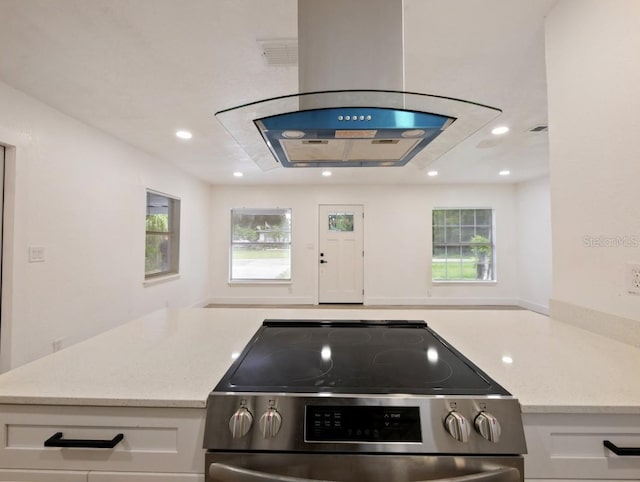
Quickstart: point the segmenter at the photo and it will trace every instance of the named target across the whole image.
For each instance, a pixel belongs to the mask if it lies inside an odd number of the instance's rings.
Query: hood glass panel
[[[282,167],[356,167],[401,166],[410,161],[419,168],[424,168],[499,115],[502,111],[492,107],[464,100],[432,95],[393,91],[371,90],[349,90],[306,93],[268,99],[217,112],[216,117],[244,150],[264,171]]]

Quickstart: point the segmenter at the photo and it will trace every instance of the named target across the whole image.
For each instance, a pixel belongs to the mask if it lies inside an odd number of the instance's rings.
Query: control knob
[[[451,411],[446,417],[444,422],[447,432],[456,440],[464,443],[468,441],[470,430],[469,423],[465,417],[456,411]]]
[[[260,429],[265,439],[272,438],[276,436],[280,429],[282,422],[282,418],[278,411],[274,408],[269,408],[261,417],[259,421]]]
[[[482,437],[491,442],[497,443],[499,440],[501,432],[500,424],[495,416],[487,412],[482,411],[478,414],[474,422],[476,430]]]
[[[244,436],[248,433],[251,428],[253,420],[253,417],[250,411],[245,407],[240,407],[232,416],[229,421],[229,429],[231,433],[233,438],[240,438]]]

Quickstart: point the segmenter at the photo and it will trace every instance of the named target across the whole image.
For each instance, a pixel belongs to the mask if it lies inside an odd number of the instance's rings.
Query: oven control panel
[[[419,407],[350,406],[314,405],[307,405],[305,416],[305,440],[309,442],[422,442],[420,415]]]
[[[520,454],[527,453],[519,402],[512,397],[480,398],[469,397],[383,396],[352,397],[269,393],[221,393],[213,392],[208,399],[203,446],[209,450],[236,451],[253,450],[257,451],[366,452],[440,453],[457,454]]]

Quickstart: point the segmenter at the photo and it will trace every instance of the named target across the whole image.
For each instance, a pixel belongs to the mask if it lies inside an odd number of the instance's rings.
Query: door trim
[[[13,294],[14,258],[14,241],[13,237],[15,221],[15,207],[16,151],[16,147],[2,143],[4,150],[4,168],[2,202],[2,236],[1,277],[2,275],[0,314],[0,374],[12,369],[11,354]]]

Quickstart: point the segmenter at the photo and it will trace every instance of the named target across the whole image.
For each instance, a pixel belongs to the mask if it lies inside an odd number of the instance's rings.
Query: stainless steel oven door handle
[[[278,475],[255,471],[219,463],[212,463],[209,467],[209,475],[215,482],[333,482],[323,479],[310,479]],[[520,473],[517,469],[510,467],[505,467],[494,470],[473,474],[456,477],[425,481],[423,482],[517,482],[521,481]]]
[[[506,467],[493,470],[473,474],[450,478],[437,479],[436,481],[423,481],[426,482],[520,482],[522,479],[518,469],[511,467]]]
[[[333,482],[320,479],[306,479],[295,477],[285,476],[255,471],[220,463],[212,463],[209,467],[209,475],[215,482]]]

